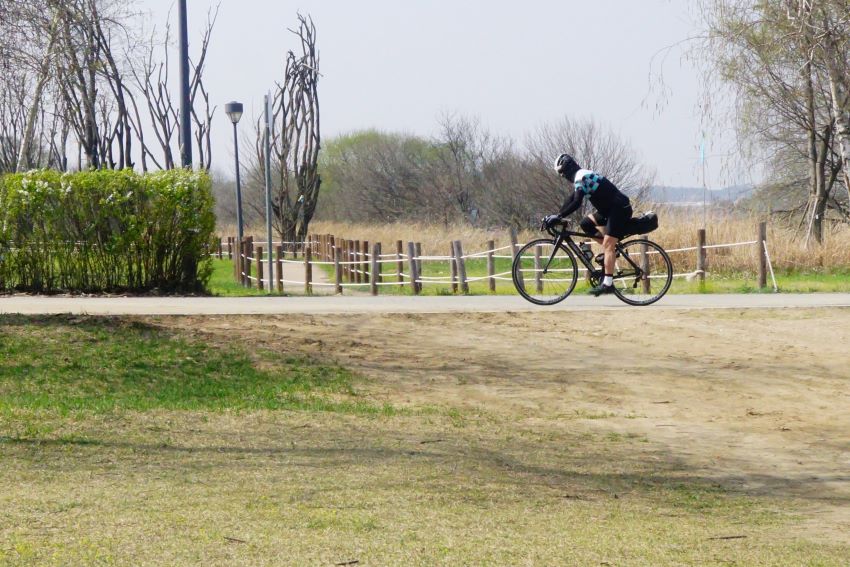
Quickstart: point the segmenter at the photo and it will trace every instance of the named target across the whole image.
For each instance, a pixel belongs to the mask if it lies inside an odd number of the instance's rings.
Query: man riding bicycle
[[[625,236],[628,221],[632,218],[632,208],[629,198],[624,194],[609,180],[593,171],[581,168],[573,157],[568,154],[562,154],[555,160],[554,168],[557,173],[567,179],[573,181],[575,190],[565,201],[558,214],[546,216],[543,224],[548,228],[562,221],[580,207],[586,195],[596,210],[581,220],[580,225],[585,234],[602,245],[604,253],[604,278],[599,285],[591,289],[590,293],[597,297],[603,294],[613,293],[613,276],[616,257],[615,246]]]

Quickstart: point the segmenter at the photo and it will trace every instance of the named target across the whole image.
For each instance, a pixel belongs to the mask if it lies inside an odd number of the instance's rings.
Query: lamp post
[[[192,141],[190,115],[191,111],[189,71],[189,66],[187,20],[187,0],[179,0],[178,7],[179,27],[178,25],[179,46],[180,94],[180,125],[179,129],[181,160],[182,168],[191,168],[193,163],[192,152]]]
[[[240,247],[243,237],[243,225],[242,206],[241,183],[238,144],[237,125],[241,118],[243,113],[243,105],[238,102],[230,102],[225,105],[225,111],[233,125],[234,139],[236,182],[238,240]]]

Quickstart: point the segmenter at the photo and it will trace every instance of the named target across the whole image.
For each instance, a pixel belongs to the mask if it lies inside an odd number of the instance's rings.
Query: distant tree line
[[[564,119],[531,132],[521,146],[511,139],[492,135],[476,119],[445,114],[439,120],[439,134],[433,138],[397,133],[368,130],[337,137],[326,145],[320,159],[323,187],[317,213],[320,218],[359,222],[379,222],[410,220],[444,223],[469,222],[476,224],[524,227],[544,213],[557,211],[571,186],[552,171],[552,162],[562,151],[574,154],[583,166],[602,172],[622,188],[634,195],[649,187],[653,176],[639,162],[635,151],[614,133],[593,121]]]

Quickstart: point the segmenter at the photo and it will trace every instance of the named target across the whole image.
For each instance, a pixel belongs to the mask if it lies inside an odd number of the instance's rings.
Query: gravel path
[[[290,313],[323,314],[348,313],[419,313],[553,311],[636,310],[660,310],[850,307],[850,293],[823,294],[800,294],[670,295],[650,307],[630,307],[615,298],[598,298],[576,295],[555,306],[547,307],[535,306],[516,296],[428,297],[391,296],[256,297],[236,298],[202,297],[84,297],[0,296],[0,313],[40,314],[157,315],[283,314]]]

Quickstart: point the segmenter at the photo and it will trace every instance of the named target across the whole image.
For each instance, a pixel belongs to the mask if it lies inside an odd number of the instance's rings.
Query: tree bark
[[[850,198],[850,97],[848,97],[848,91],[843,82],[845,78],[838,68],[833,58],[828,56],[828,69],[833,115],[836,127],[836,134],[839,144],[846,188],[848,192],[848,198]]]

